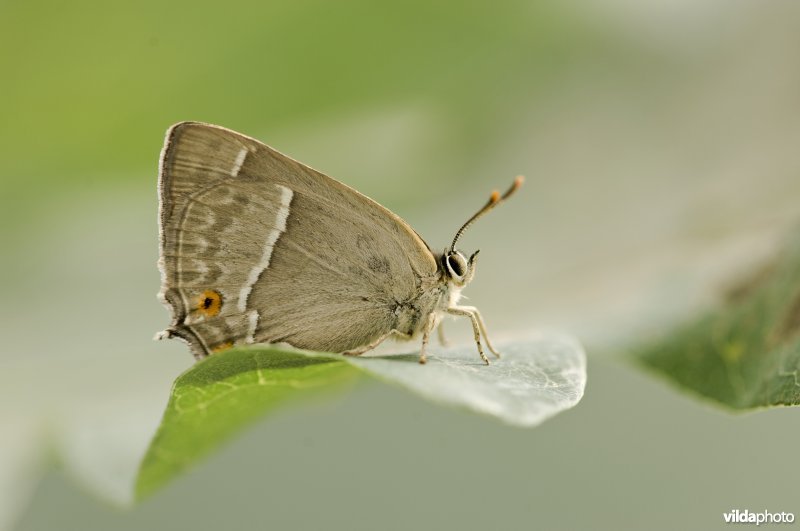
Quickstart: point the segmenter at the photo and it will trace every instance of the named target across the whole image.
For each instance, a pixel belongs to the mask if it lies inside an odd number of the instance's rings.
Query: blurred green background
[[[684,396],[619,359],[629,345],[712,307],[723,288],[766,259],[799,216],[800,7],[796,2],[617,0],[510,2],[307,2],[0,3],[0,271],[2,348],[0,352],[0,528],[21,529],[488,529],[706,529],[723,526],[722,513],[734,508],[799,512],[790,459],[797,446],[796,412],[789,408],[736,417]],[[564,329],[583,340],[589,352],[589,387],[581,405],[532,431],[512,429],[456,411],[443,410],[382,384],[366,382],[342,399],[298,407],[267,420],[153,499],[125,512],[107,502],[126,498],[118,479],[131,469],[158,420],[174,377],[193,361],[183,345],[149,340],[169,319],[158,301],[156,165],[166,128],[180,120],[208,121],[246,133],[364,192],[406,218],[433,247],[442,247],[492,189],[505,187],[517,173],[529,178],[520,195],[472,229],[461,245],[482,250],[479,272],[466,294],[481,309],[495,335],[509,339],[540,327]],[[455,340],[470,341],[464,323],[449,327]]]

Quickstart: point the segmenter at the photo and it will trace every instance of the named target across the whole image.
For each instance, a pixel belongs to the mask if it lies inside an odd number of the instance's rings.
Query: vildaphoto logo
[[[759,525],[764,524],[779,523],[793,523],[795,519],[794,513],[788,512],[781,512],[771,513],[768,511],[756,512],[752,512],[746,509],[744,510],[734,509],[729,512],[723,514],[725,523],[743,523]]]

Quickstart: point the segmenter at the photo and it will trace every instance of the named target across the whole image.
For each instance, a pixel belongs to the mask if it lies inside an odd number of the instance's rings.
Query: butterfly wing
[[[170,128],[162,154],[159,186],[160,204],[162,299],[172,312],[173,322],[163,336],[176,336],[187,341],[198,358],[231,345],[254,342],[285,342],[301,348],[339,352],[368,344],[391,330],[401,315],[407,320],[420,319],[424,310],[412,306],[421,289],[432,284],[438,274],[435,257],[421,238],[398,216],[354,190],[250,138],[217,126],[186,122]]]

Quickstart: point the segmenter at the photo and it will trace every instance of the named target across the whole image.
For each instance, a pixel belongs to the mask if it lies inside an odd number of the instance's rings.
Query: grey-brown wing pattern
[[[170,129],[162,156],[160,184],[162,298],[173,312],[173,325],[164,333],[185,339],[198,357],[235,343],[284,341],[302,348],[336,351],[359,347],[391,329],[393,319],[436,274],[436,261],[424,242],[397,216],[350,188],[275,151],[253,139],[219,127],[195,123],[181,123]]]
[[[272,342],[285,341],[299,347],[340,352],[367,344],[390,331],[402,314],[412,313],[409,318],[419,320],[424,309],[414,307],[423,285],[428,286],[434,277],[436,264],[413,260],[404,244],[403,234],[373,218],[372,213],[347,202],[347,198],[324,197],[303,189],[294,195],[287,227],[287,235],[274,250],[270,266],[254,286],[251,300],[262,316],[255,336],[257,341]]]

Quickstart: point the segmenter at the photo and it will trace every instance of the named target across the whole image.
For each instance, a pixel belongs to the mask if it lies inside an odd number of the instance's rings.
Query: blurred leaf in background
[[[728,300],[718,309],[694,323],[674,331],[638,353],[640,362],[685,388],[714,400],[728,407],[737,409],[800,404],[800,380],[797,373],[800,368],[800,233],[795,233],[776,260],[752,278],[729,292]]]

